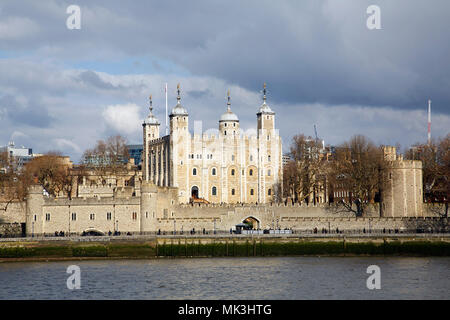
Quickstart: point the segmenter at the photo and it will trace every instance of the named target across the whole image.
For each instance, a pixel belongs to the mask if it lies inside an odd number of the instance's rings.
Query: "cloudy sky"
[[[450,18],[450,2],[446,0],[423,1],[415,0],[371,0],[213,1],[79,1],[31,1],[1,0],[0,5],[0,146],[13,139],[17,144],[32,147],[34,152],[60,150],[78,162],[83,151],[95,144],[96,140],[118,133],[127,137],[130,143],[141,143],[141,122],[148,113],[147,96],[153,94],[156,115],[164,125],[164,83],[168,82],[170,110],[176,103],[176,83],[181,83],[183,104],[189,111],[191,129],[195,120],[203,120],[203,128],[217,128],[219,116],[226,110],[226,90],[231,89],[233,111],[239,116],[242,128],[256,127],[256,113],[261,103],[261,89],[264,82],[269,86],[268,102],[277,115],[277,123],[287,152],[293,134],[314,135],[314,123],[320,137],[330,144],[339,144],[355,134],[365,134],[378,144],[399,144],[403,147],[427,139],[427,100],[432,99],[432,136],[445,136],[450,130]],[[367,6],[377,4],[381,11],[381,30],[368,30],[366,23],[368,17]],[[81,7],[81,29],[67,29],[66,22],[68,17],[67,8],[71,3]]]

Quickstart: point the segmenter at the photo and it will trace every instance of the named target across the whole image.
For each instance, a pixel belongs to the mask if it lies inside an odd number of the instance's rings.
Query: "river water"
[[[450,258],[427,257],[256,257],[254,258],[199,258],[177,259],[127,260],[105,260],[91,261],[0,263],[0,299],[249,299],[448,299],[450,291]],[[381,289],[369,290],[365,284],[369,275],[366,268],[371,265],[378,265],[381,271]],[[81,289],[69,290],[66,283],[70,274],[66,273],[68,265],[76,265],[80,267]]]

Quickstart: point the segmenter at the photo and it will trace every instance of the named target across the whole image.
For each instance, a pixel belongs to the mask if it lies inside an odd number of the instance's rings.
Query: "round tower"
[[[140,232],[148,232],[155,231],[157,227],[157,215],[156,211],[157,205],[157,189],[156,185],[150,182],[143,182],[141,186],[140,211],[141,216],[140,225]]]
[[[404,160],[400,157],[397,157],[395,147],[384,147],[384,155],[385,159],[381,175],[381,216],[386,217],[423,217],[423,199],[422,176],[422,162],[414,160]]]
[[[186,109],[181,105],[180,84],[178,84],[177,87],[177,102],[176,106],[172,109],[170,116],[169,114],[170,122],[170,134],[187,132],[188,128],[188,113]]]
[[[150,112],[148,116],[144,121],[142,125],[143,125],[143,181],[149,181],[149,152],[148,143],[152,140],[159,138],[159,128],[160,124],[156,117],[153,114],[152,109],[153,111],[152,102],[152,97],[150,94],[149,101],[149,108]]]
[[[186,181],[186,171],[188,168],[188,158],[190,139],[188,128],[188,112],[181,104],[180,84],[177,85],[177,104],[172,110],[169,116],[170,120],[170,146],[171,154],[169,167],[173,169],[169,177],[169,185],[180,188],[179,191],[179,196],[183,196],[184,202],[189,196],[185,184],[181,185],[181,181]]]
[[[26,201],[26,232],[27,236],[35,235],[44,233],[43,222],[44,224],[43,209],[44,203],[43,190],[42,186],[38,185],[31,185],[29,189]]]
[[[231,104],[230,91],[228,91],[227,98],[227,111],[223,114],[222,115],[219,121],[219,133],[225,136],[234,136],[238,135],[239,137],[240,128],[239,124],[239,120],[236,114],[234,114],[231,110]]]
[[[266,83],[264,83],[263,88],[263,103],[259,109],[258,113],[257,114],[257,127],[258,137],[262,134],[261,130],[265,130],[270,131],[275,129],[275,112],[273,112],[271,108],[267,105],[266,100],[267,89],[266,88]]]

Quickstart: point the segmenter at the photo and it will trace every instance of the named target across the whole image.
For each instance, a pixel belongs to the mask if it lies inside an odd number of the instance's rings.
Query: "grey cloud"
[[[122,87],[116,87],[114,86],[110,83],[103,81],[98,75],[98,74],[90,70],[88,70],[82,72],[76,76],[76,79],[81,81],[82,82],[86,85],[91,85],[96,87],[100,89],[104,89],[108,90],[109,89],[125,89]]]
[[[23,125],[23,124],[35,127],[46,128],[50,126],[53,122],[53,118],[49,114],[47,109],[38,102],[34,101],[27,103],[22,103],[17,100],[14,96],[10,95],[6,95],[0,98],[0,109],[3,109],[7,116],[11,121],[17,125]]]
[[[192,90],[187,92],[187,96],[188,95],[196,99],[203,98],[211,94],[209,90],[207,89],[205,90]]]
[[[76,32],[65,29],[65,9],[71,1],[55,1],[46,3],[5,1],[3,13],[13,16],[26,17],[39,24],[41,30],[33,38],[1,41],[0,48],[8,50],[34,50],[69,60],[97,58],[110,59],[126,56],[150,55],[171,61],[190,71],[194,75],[206,75],[216,77],[254,91],[259,90],[262,82],[269,82],[273,100],[280,103],[315,103],[386,106],[404,109],[424,109],[427,99],[432,97],[434,110],[449,114],[450,110],[450,65],[446,62],[450,53],[450,43],[444,39],[450,28],[447,15],[450,3],[444,0],[437,0],[431,4],[418,0],[376,1],[381,8],[382,30],[369,31],[366,27],[366,9],[373,1],[348,1],[318,0],[273,2],[267,0],[229,3],[224,1],[144,1],[128,4],[118,1],[79,1],[82,11],[82,29]]]

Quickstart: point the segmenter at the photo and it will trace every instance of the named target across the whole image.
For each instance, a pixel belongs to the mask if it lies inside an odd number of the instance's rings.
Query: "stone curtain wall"
[[[2,210],[0,210],[0,224],[5,223],[25,223],[26,202],[12,202],[7,206],[7,210],[6,211]],[[6,207],[6,203],[0,203],[0,208],[2,209]]]
[[[380,217],[378,204],[369,206],[365,218],[356,218],[350,213],[338,213],[330,205],[277,205],[179,205],[168,196],[160,198],[159,194],[156,208],[142,208],[140,197],[118,198],[77,198],[70,200],[63,198],[58,199],[44,198],[41,205],[34,206],[29,211],[38,216],[33,229],[35,234],[60,232],[81,233],[87,230],[95,230],[106,233],[115,231],[136,233],[161,231],[166,232],[181,231],[188,232],[194,228],[197,232],[217,230],[227,232],[247,218],[251,217],[258,221],[260,229],[277,228],[291,228],[295,230],[312,232],[316,227],[319,233],[323,229],[335,231],[337,229],[346,231],[393,230],[416,230],[417,228],[438,230],[448,225],[448,219],[439,219],[439,212],[444,213],[444,205],[432,204],[424,204],[424,213],[427,217],[416,218],[400,217]],[[26,218],[26,202],[10,204],[7,211],[0,211],[0,234],[4,234],[15,229],[20,235],[20,223],[33,222],[33,217]],[[32,228],[27,224],[27,233],[31,234]],[[76,219],[72,221],[72,213],[76,213]],[[175,198],[176,190],[170,190]],[[50,220],[46,219],[46,214],[50,214]],[[94,220],[90,218],[91,213],[95,215]],[[147,218],[140,215],[148,213]],[[143,224],[143,218],[148,219]],[[111,216],[108,220],[108,212]]]
[[[17,236],[21,235],[22,231],[21,227],[21,223],[25,223],[26,202],[13,202],[8,205],[6,210],[0,210],[0,237],[11,236]],[[6,208],[6,203],[0,203],[0,208]]]

